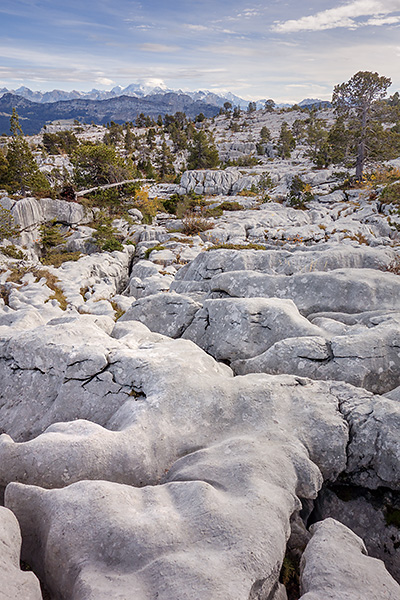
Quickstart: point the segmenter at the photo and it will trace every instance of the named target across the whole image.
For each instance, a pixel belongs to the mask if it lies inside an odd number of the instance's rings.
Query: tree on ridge
[[[381,123],[387,115],[387,104],[382,102],[388,88],[391,84],[391,79],[369,71],[359,71],[347,82],[334,87],[332,102],[337,116],[345,121],[348,126],[349,133],[353,139],[357,154],[356,165],[356,180],[362,181],[365,161],[373,139],[377,124]]]

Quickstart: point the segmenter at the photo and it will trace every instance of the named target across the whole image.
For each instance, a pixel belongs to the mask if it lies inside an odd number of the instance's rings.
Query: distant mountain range
[[[47,92],[33,91],[28,88],[23,86],[17,89],[11,90],[4,88],[0,88],[0,97],[8,93],[20,96],[33,102],[42,103],[50,103],[75,99],[104,100],[124,96],[139,98],[144,98],[157,95],[172,94],[186,95],[190,97],[195,101],[199,101],[220,107],[227,101],[231,102],[233,106],[239,106],[243,109],[247,108],[249,101],[239,97],[229,92],[225,93],[215,93],[207,90],[203,91],[185,92],[181,90],[174,90],[159,86],[151,86],[140,84],[131,84],[124,88],[117,86],[108,91],[93,89],[89,92],[85,92],[74,90],[70,91],[54,90]],[[266,101],[261,99],[260,104]]]
[[[89,92],[54,90],[50,92],[33,91],[26,87],[21,87],[15,90],[0,89],[0,133],[9,133],[9,120],[13,107],[17,109],[24,133],[31,135],[39,132],[44,125],[55,120],[76,119],[85,123],[104,124],[111,121],[119,122],[134,121],[140,112],[155,118],[159,115],[172,114],[178,111],[185,112],[188,117],[193,118],[202,112],[206,117],[215,116],[226,101],[245,110],[250,102],[229,92],[223,94],[200,90],[193,92],[172,91],[160,86],[154,87],[137,84],[132,84],[124,88],[117,86],[108,92],[94,89]],[[329,102],[316,99],[307,99],[297,104],[302,107],[317,105],[330,106]],[[256,101],[257,109],[263,108],[266,99]],[[277,106],[290,106],[288,103]]]
[[[20,123],[25,134],[31,135],[39,132],[44,125],[56,120],[76,119],[83,123],[89,123],[104,124],[111,121],[122,123],[128,121],[135,121],[138,114],[143,113],[157,119],[158,115],[173,114],[178,111],[185,112],[188,117],[193,118],[202,112],[207,118],[217,115],[219,111],[219,107],[198,100],[194,100],[186,94],[169,93],[157,94],[140,98],[125,96],[121,96],[104,100],[76,99],[42,103],[33,102],[15,94],[7,93],[0,98],[0,134],[9,132],[9,121],[12,110],[15,106],[20,119]]]
[[[310,108],[314,106],[322,108],[328,108],[332,106],[331,102],[318,99],[313,99],[307,98],[298,103],[298,105],[302,108]]]

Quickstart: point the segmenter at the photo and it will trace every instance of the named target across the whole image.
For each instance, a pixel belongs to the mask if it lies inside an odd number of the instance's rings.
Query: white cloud
[[[193,30],[194,31],[207,31],[209,28],[203,25],[191,24],[186,24],[185,26],[189,29]]]
[[[377,17],[369,19],[366,24],[367,25],[375,26],[392,25],[399,23],[400,23],[400,16],[395,16],[391,17]]]
[[[334,8],[319,12],[313,15],[302,17],[296,20],[290,20],[282,22],[277,22],[272,26],[273,31],[280,33],[292,33],[302,31],[318,31],[340,27],[354,29],[360,26],[371,25],[380,26],[399,22],[399,17],[386,17],[391,13],[400,10],[400,0],[355,0],[352,2],[340,5]],[[356,21],[361,17],[367,17],[372,15],[372,19],[361,21]]]
[[[162,53],[167,53],[176,52],[181,49],[177,46],[160,44],[156,43],[144,43],[139,46],[140,49],[147,52]]]
[[[104,85],[114,85],[115,83],[114,81],[105,77],[98,77],[95,79],[96,83],[98,83]]]

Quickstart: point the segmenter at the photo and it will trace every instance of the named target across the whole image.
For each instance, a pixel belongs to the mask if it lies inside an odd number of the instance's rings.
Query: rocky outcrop
[[[3,507],[0,507],[0,574],[1,596],[6,600],[21,600],[21,598],[28,600],[42,600],[42,596],[38,580],[32,572],[25,572],[20,569],[20,563],[21,537],[20,528],[16,517],[11,511]]]
[[[287,600],[278,576],[286,555],[300,558],[307,544],[302,563],[304,598],[351,595],[354,579],[365,597],[377,597],[384,589],[400,598],[400,589],[378,562],[362,554],[361,542],[350,532],[328,520],[307,531],[308,524],[332,515],[364,536],[372,556],[384,558],[391,573],[399,578],[396,560],[400,475],[399,437],[400,433],[400,320],[398,254],[386,216],[357,195],[350,203],[337,193],[325,203],[315,201],[305,212],[274,202],[260,204],[252,197],[238,197],[245,210],[228,212],[211,220],[215,227],[194,237],[181,234],[182,221],[162,213],[147,227],[134,212],[134,223],[118,218],[112,223],[131,244],[116,252],[91,254],[57,269],[1,257],[0,342],[0,488],[6,504],[18,517],[23,535],[22,558],[42,580],[52,597],[68,600],[152,598],[211,600],[222,599]],[[331,171],[309,173],[309,180],[321,193],[328,190]],[[344,488],[357,491],[347,508],[327,494]],[[231,191],[253,183],[263,170],[258,169],[233,181]],[[77,246],[92,234],[88,227],[73,224]],[[290,182],[288,165],[279,176],[282,195]],[[241,244],[235,248],[203,251],[224,242]],[[252,241],[265,250],[241,250]],[[228,199],[224,196],[215,199],[215,206]],[[0,548],[0,562],[9,555]]]
[[[38,199],[28,197],[15,201],[3,196],[0,199],[0,204],[5,208],[10,210],[15,223],[21,229],[21,235],[20,237],[22,245],[31,244],[39,237],[39,227],[44,223],[55,221],[62,224],[72,226],[83,225],[89,223],[93,218],[93,213],[77,203],[48,198]]]
[[[304,336],[323,335],[323,331],[300,315],[294,303],[290,300],[282,300],[275,298],[234,298],[226,299],[205,300],[202,310],[198,311],[194,319],[184,332],[183,337],[191,340],[218,360],[231,361],[259,355],[282,339]]]
[[[399,587],[386,570],[382,561],[368,557],[364,544],[361,539],[345,526],[332,519],[327,519],[311,527],[313,535],[305,550],[301,562],[301,587],[302,595],[300,600],[312,600],[322,598],[333,600],[342,600],[347,597],[353,600],[395,600],[399,597]]]
[[[232,297],[272,297],[286,299],[292,299],[302,314],[306,316],[316,312],[329,311],[352,313],[382,309],[389,310],[399,309],[400,287],[400,278],[395,274],[368,269],[338,269],[328,272],[322,272],[318,271],[293,275],[289,277],[282,275],[265,275],[261,273],[249,271],[232,271],[213,277],[210,286],[211,291],[226,294]]]
[[[259,444],[247,439],[228,440],[182,458],[173,465],[158,486],[139,488],[102,481],[81,481],[61,490],[46,490],[37,487],[12,484],[7,488],[6,501],[18,517],[25,537],[34,543],[26,545],[25,553],[40,573],[48,572],[47,584],[57,597],[70,600],[113,597],[117,585],[119,598],[145,600],[156,597],[164,600],[196,598],[241,600],[248,597],[254,582],[262,580],[266,592],[274,589],[284,555],[289,528],[288,515],[299,506],[294,493],[299,484],[294,462],[312,479],[314,474],[312,466],[303,454],[292,459],[290,449],[281,451],[270,443]],[[279,472],[269,467],[271,456],[279,466]],[[38,555],[35,539],[39,540],[41,550]]]
[[[333,518],[350,528],[354,533],[363,539],[369,555],[384,561],[386,567],[392,576],[398,581],[400,580],[400,564],[398,558],[398,550],[400,546],[400,531],[397,520],[400,515],[399,493],[391,492],[385,488],[372,492],[364,488],[345,485],[335,485],[330,487],[326,486],[320,492],[316,504],[315,513],[319,519]]]
[[[129,321],[139,321],[148,327],[152,331],[166,335],[172,338],[177,338],[181,336],[193,320],[194,316],[202,306],[190,298],[171,292],[170,294],[160,293],[148,296],[135,301],[120,319],[120,322]]]
[[[178,190],[179,195],[189,193],[192,191],[197,194],[218,194],[229,195],[233,185],[241,176],[239,171],[235,169],[227,169],[225,170],[217,171],[209,170],[185,171],[181,177],[180,186]]]
[[[238,250],[220,249],[216,251],[201,253],[189,264],[181,269],[175,277],[174,288],[177,288],[181,281],[195,281],[207,283],[216,275],[224,272],[248,270],[260,272],[266,274],[280,274],[289,275],[319,271],[329,271],[337,269],[352,268],[387,269],[396,257],[396,252],[390,248],[373,248],[366,246],[351,247],[332,243],[328,248],[319,249],[301,246],[296,251],[280,250],[279,248],[262,251],[242,249]]]
[[[382,321],[368,326],[345,326],[339,321],[330,321],[326,329],[322,328],[323,336],[288,337],[277,342],[267,350],[252,358],[236,361],[231,365],[237,373],[243,374],[252,372],[289,373],[325,380],[341,380],[377,393],[385,393],[397,387],[400,379],[400,362],[399,358],[400,338],[400,313],[387,313],[382,316]],[[339,335],[332,335],[337,326]]]

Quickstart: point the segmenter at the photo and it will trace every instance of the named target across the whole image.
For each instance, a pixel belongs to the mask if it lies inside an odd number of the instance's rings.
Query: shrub
[[[379,198],[380,201],[386,204],[400,204],[400,182],[399,182],[386,186],[383,190]]]
[[[141,190],[136,190],[135,196],[133,201],[133,205],[141,211],[143,215],[143,222],[146,224],[151,224],[153,217],[157,214],[157,210],[159,210],[162,206],[162,202],[157,198],[149,198],[148,190],[144,189],[139,189]]]
[[[15,245],[11,244],[10,245],[1,247],[0,249],[2,254],[8,257],[13,259],[24,260],[26,259],[26,256],[21,250],[17,249]]]
[[[183,226],[182,233],[186,235],[195,235],[201,232],[211,229],[214,225],[208,221],[204,218],[194,213],[188,213],[182,220]]]
[[[224,163],[224,167],[232,166],[245,167],[257,166],[257,165],[261,164],[259,159],[255,156],[249,155],[245,155],[245,156],[237,158],[237,159],[226,161],[228,162]]]
[[[292,180],[287,197],[287,205],[293,208],[303,210],[307,209],[306,201],[312,201],[314,197],[311,191],[311,187],[309,184],[305,184],[297,174]]]
[[[212,208],[208,208],[203,211],[203,216],[207,218],[212,217],[218,217],[222,216],[224,211],[235,211],[244,210],[244,207],[240,203],[236,202],[225,201],[218,205]]]
[[[16,225],[13,217],[10,211],[6,209],[0,205],[0,241],[18,236],[20,231],[18,226]]]
[[[75,170],[75,182],[78,187],[89,188],[134,178],[133,166],[129,161],[125,162],[116,152],[114,147],[103,144],[98,144],[86,143],[81,145],[73,151],[72,160]]]
[[[176,215],[178,218],[182,218],[187,212],[193,212],[196,207],[200,207],[205,206],[206,202],[202,195],[195,194],[192,190],[189,194],[183,195],[174,194],[168,199],[163,201],[163,207],[168,213]]]
[[[92,225],[96,230],[93,238],[96,244],[101,250],[106,251],[123,250],[122,239],[121,235],[112,225],[112,218],[107,216],[101,212],[96,220]]]
[[[265,192],[267,190],[272,188],[273,184],[272,179],[269,173],[263,173],[260,178],[257,186],[259,191],[261,192]]]
[[[64,262],[71,261],[77,261],[81,256],[81,252],[68,252],[51,252],[44,256],[40,258],[40,262],[44,265],[51,265],[57,268],[61,266]]]
[[[144,255],[145,259],[149,259],[150,254],[154,251],[160,251],[165,249],[165,247],[161,245],[158,245],[151,247],[146,250]]]
[[[43,248],[44,254],[48,253],[50,249],[65,243],[65,235],[61,233],[61,225],[57,224],[55,220],[50,223],[45,223],[40,226],[41,241]]]

